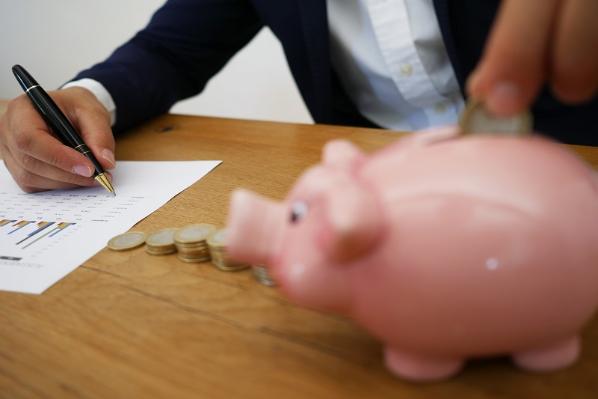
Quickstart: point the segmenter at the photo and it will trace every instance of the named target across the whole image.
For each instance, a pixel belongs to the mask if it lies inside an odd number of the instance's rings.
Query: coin
[[[210,235],[207,240],[208,245],[212,248],[225,248],[226,246],[226,239],[227,231],[224,227],[224,229],[221,229],[217,230],[211,234]]]
[[[186,226],[182,228],[177,231],[174,237],[176,243],[183,244],[193,244],[201,241],[205,241],[207,238],[216,228],[214,225],[202,223],[203,224],[195,224]]]
[[[261,284],[272,287],[272,286],[276,286],[276,283],[271,276],[269,272],[267,267],[262,265],[253,265],[252,268],[253,274],[254,276]]]
[[[186,226],[177,231],[174,236],[175,244],[178,252],[177,257],[184,262],[205,262],[210,260],[209,248],[206,242],[207,237],[216,230],[216,226],[209,224],[196,224],[192,225]]]
[[[234,261],[228,257],[226,247],[226,239],[227,229],[221,229],[214,232],[208,237],[207,242],[209,249],[212,263],[219,269],[223,271],[237,271],[249,268],[249,264]]]
[[[116,251],[120,251],[132,249],[144,244],[146,236],[144,232],[136,232],[132,231],[116,236],[109,240],[107,247],[111,249]]]
[[[530,133],[532,129],[532,117],[530,111],[525,111],[519,114],[509,117],[501,117],[491,114],[486,108],[482,102],[470,99],[460,118],[459,124],[462,135],[481,134],[498,134],[514,136],[522,136]]]
[[[154,233],[148,236],[146,240],[146,252],[151,255],[164,255],[173,253],[177,250],[175,245],[174,236],[178,229],[174,228],[167,228]]]

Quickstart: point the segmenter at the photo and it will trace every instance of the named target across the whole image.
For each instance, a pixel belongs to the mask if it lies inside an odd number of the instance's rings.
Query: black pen
[[[114,189],[106,175],[104,170],[91,151],[81,138],[78,133],[57,105],[45,91],[21,65],[13,65],[12,70],[18,82],[33,104],[34,107],[53,131],[60,139],[64,144],[76,150],[81,153],[91,161],[94,166],[95,171],[92,177],[97,181],[108,191],[115,195]]]

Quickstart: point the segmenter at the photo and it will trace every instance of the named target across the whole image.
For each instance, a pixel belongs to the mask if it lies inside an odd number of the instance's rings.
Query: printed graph
[[[9,245],[23,250],[35,246],[40,247],[48,245],[50,240],[54,241],[60,237],[55,237],[68,228],[75,225],[77,223],[62,221],[58,222],[54,221],[37,220],[0,219],[0,239],[4,243],[3,247]]]

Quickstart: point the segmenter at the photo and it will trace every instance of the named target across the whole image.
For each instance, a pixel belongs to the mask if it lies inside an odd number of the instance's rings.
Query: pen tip
[[[113,196],[116,196],[115,191],[111,183],[108,178],[103,174],[105,173],[99,173],[95,178],[95,180],[99,182],[107,191],[113,194]]]

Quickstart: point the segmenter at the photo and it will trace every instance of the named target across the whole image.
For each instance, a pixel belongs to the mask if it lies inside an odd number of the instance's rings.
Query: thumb
[[[468,94],[473,98],[484,101],[491,112],[498,115],[509,116],[521,111],[530,105],[547,76],[548,55],[554,20],[558,10],[559,0],[503,0],[501,7],[481,60],[468,82]]]

